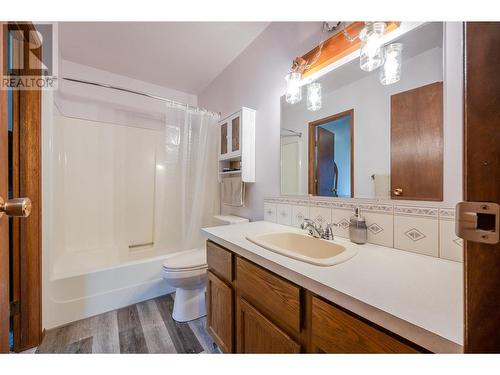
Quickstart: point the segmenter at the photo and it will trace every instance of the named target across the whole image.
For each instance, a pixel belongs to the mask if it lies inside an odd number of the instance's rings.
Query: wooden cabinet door
[[[313,296],[312,301],[312,327],[311,338],[312,346],[320,352],[331,353],[357,354],[380,353],[416,353],[416,350],[372,326],[367,324],[345,312]]]
[[[442,201],[443,197],[443,85],[441,81],[407,91],[391,96],[391,198],[396,199]]]
[[[225,353],[233,353],[233,292],[231,287],[217,277],[212,272],[208,271],[207,288],[207,330],[221,350]]]
[[[275,325],[244,299],[239,297],[237,300],[236,315],[237,327],[236,331],[237,353],[300,353],[300,345]]]

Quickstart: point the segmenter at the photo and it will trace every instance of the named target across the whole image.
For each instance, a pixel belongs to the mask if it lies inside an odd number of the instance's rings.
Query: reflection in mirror
[[[443,22],[430,22],[413,29],[390,42],[402,44],[400,80],[392,84],[382,84],[380,68],[370,72],[361,70],[358,57],[332,70],[315,81],[321,84],[321,108],[315,111],[307,110],[307,99],[291,105],[281,98],[281,192],[285,195],[311,195],[366,198],[391,199],[391,176],[397,177],[391,170],[391,124],[392,98],[398,94],[443,81]],[[442,115],[435,109],[432,124],[422,123],[413,105],[398,108],[398,119],[413,116],[406,124],[392,124],[393,127],[413,126],[411,120],[420,125],[411,132],[398,133],[407,137],[399,141],[408,144],[397,156],[408,171],[407,165],[414,165],[413,170],[422,172],[425,178],[431,165],[419,156],[428,154],[427,150],[443,142],[435,137],[442,137]],[[443,97],[435,94],[432,104],[432,108],[438,108],[438,102],[442,103]],[[433,167],[441,163],[442,159],[436,159]],[[405,192],[410,188],[402,187]],[[436,182],[441,182],[437,176]]]
[[[352,137],[353,131],[354,110],[350,110],[315,121],[309,123],[309,162],[308,166],[309,174],[308,179],[309,193],[314,195],[338,197],[352,197],[353,187],[353,175],[352,171],[353,165],[351,162],[353,151]]]

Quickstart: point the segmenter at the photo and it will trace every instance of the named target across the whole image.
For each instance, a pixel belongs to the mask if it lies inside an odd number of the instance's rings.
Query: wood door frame
[[[12,219],[13,253],[12,265],[13,295],[13,300],[19,304],[13,317],[14,339],[14,351],[18,352],[37,346],[41,341],[42,337],[41,264],[41,147],[41,89],[32,89],[30,90],[12,90],[13,160],[13,197],[29,197],[32,202],[32,210],[30,216],[22,219],[16,218]],[[34,50],[29,50],[28,43],[23,43],[24,68],[28,69],[32,68],[33,61],[29,62],[30,54],[41,60],[41,48]],[[33,24],[20,22],[11,22],[8,27],[26,32],[36,30]],[[2,41],[2,48],[7,49],[7,40],[5,37]],[[37,34],[31,34],[32,39]]]
[[[500,180],[500,136],[498,127],[500,122],[500,109],[498,105],[500,96],[500,79],[496,70],[500,61],[500,22],[466,22],[464,28],[463,54],[464,62],[464,158],[463,162],[464,184],[464,201],[495,202],[500,204],[500,192],[498,184]],[[500,243],[490,244],[468,241],[464,242],[464,353],[500,353],[500,290],[499,286],[500,264]]]
[[[316,132],[316,127],[341,118],[350,115],[350,176],[351,198],[354,198],[354,109],[350,109],[345,111],[317,120],[308,123],[308,194],[318,195],[317,191],[318,189],[316,181],[316,170],[317,168],[315,154]]]
[[[10,311],[9,304],[10,300],[9,279],[10,258],[9,249],[9,229],[8,218],[4,215],[0,220],[0,353],[9,353],[9,347]],[[8,125],[8,98],[6,90],[0,90],[0,196],[4,199],[8,199],[8,135],[7,131]],[[0,40],[2,44],[0,51],[0,77],[4,76],[4,70],[7,65],[7,47],[5,29],[5,23],[0,21]]]

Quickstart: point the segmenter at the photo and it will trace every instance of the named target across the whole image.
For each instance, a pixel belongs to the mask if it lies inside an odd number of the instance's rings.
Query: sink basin
[[[323,266],[331,266],[345,261],[356,255],[357,251],[354,245],[346,247],[334,242],[315,238],[304,234],[289,232],[279,232],[245,237],[250,241],[273,252],[312,264]]]

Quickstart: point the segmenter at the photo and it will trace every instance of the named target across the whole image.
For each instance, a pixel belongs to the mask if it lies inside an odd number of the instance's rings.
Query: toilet
[[[176,290],[172,316],[175,321],[184,322],[200,318],[206,314],[205,296],[207,268],[206,248],[202,247],[181,252],[174,254],[165,260],[162,269],[162,275],[168,284],[177,289]],[[248,222],[248,219],[230,215],[218,215],[213,218],[218,225],[231,225],[241,223]]]

